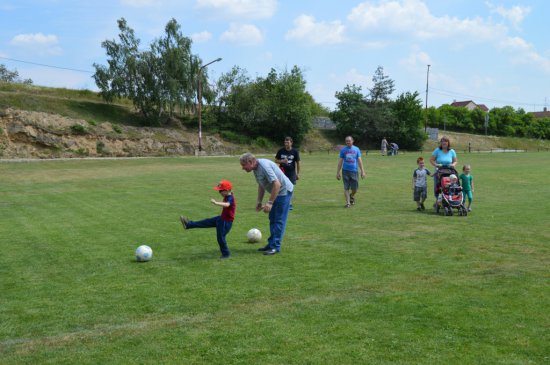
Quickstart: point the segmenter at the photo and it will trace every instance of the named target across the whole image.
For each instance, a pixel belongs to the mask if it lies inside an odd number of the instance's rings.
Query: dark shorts
[[[285,171],[285,174],[289,179],[293,185],[296,185],[296,181],[297,181],[296,177],[296,173],[291,173],[287,174]]]
[[[426,186],[424,187],[415,187],[413,195],[413,200],[417,202],[421,200],[422,199],[426,199],[427,197],[427,188]]]
[[[354,191],[358,190],[358,172],[356,171],[352,171],[342,170],[342,176],[345,190],[350,190],[350,189]]]

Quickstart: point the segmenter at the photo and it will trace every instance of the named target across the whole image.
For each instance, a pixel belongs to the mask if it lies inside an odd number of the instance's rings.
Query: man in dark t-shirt
[[[298,150],[292,148],[293,142],[292,137],[286,137],[284,141],[284,147],[279,150],[276,154],[275,158],[275,162],[278,163],[281,169],[294,185],[296,185],[296,181],[299,179],[300,169],[300,158]]]

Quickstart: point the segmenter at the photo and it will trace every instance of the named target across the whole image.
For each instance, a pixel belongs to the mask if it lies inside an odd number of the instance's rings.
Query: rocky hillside
[[[90,124],[84,120],[72,119],[53,114],[10,109],[0,110],[0,159],[39,158],[102,157],[156,156],[177,155],[190,155],[195,154],[198,148],[198,138],[195,132],[188,132],[184,127],[172,128],[139,128],[130,126],[114,125],[108,122]],[[238,147],[213,136],[204,136],[202,142],[204,153],[211,155],[217,155],[238,153]]]

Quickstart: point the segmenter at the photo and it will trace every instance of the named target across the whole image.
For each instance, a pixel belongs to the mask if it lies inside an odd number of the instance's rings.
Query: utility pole
[[[202,115],[201,117],[202,111],[202,70],[212,63],[217,62],[222,60],[222,58],[218,58],[206,64],[199,68],[198,75],[198,105],[197,110],[198,114],[199,134],[198,146],[199,154],[202,150],[202,119],[201,121]]]
[[[428,63],[427,68],[427,74],[426,89],[425,108],[425,134],[427,131],[428,113],[428,96],[429,78],[429,72],[431,64],[430,66]]]

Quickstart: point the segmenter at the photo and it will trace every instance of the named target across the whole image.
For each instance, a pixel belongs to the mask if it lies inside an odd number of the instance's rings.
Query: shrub
[[[96,144],[96,150],[97,154],[103,154],[105,151],[105,144],[101,141],[97,141]]]
[[[96,124],[98,123],[94,120],[88,120],[88,124],[94,126],[98,125]]]
[[[122,133],[122,130],[120,126],[116,125],[112,125],[113,130],[117,133],[120,134]]]
[[[221,131],[220,134],[223,138],[231,142],[237,143],[240,144],[248,144],[250,141],[248,137],[234,132],[229,130],[224,130],[226,131]]]
[[[272,147],[272,144],[267,138],[263,137],[257,137],[255,140],[255,144],[259,147],[265,149]]]
[[[79,124],[73,124],[70,128],[72,133],[77,134],[86,134],[87,132],[85,127]]]
[[[80,156],[87,156],[89,155],[89,151],[88,150],[83,148],[79,148],[79,149],[75,151],[76,154]]]

